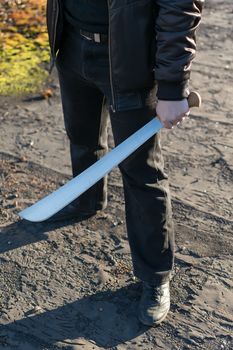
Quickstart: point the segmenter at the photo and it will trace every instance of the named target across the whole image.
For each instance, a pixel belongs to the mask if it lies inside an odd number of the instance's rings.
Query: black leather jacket
[[[187,85],[190,75],[191,63],[195,55],[196,47],[195,33],[201,19],[201,14],[204,0],[108,0],[109,14],[109,50],[110,72],[113,101],[116,91],[121,92],[144,89],[152,87],[154,83],[154,79],[158,81],[158,98],[168,100],[178,100],[186,97],[187,89]],[[63,29],[63,19],[62,0],[47,0],[47,22],[52,61],[55,61]]]

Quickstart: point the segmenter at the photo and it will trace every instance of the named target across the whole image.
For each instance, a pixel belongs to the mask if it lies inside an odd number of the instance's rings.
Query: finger
[[[185,114],[181,114],[180,118],[178,119],[181,121],[188,117],[189,116]]]
[[[179,125],[182,121],[182,117],[178,117],[180,118],[176,118],[175,120],[168,121],[174,126]]]
[[[163,125],[164,128],[168,129],[172,129],[173,127],[172,123],[168,122],[170,121],[162,120],[162,119],[157,113],[157,117]]]
[[[169,129],[173,129],[175,125],[176,124],[172,121],[170,121],[168,122],[169,128]]]
[[[186,119],[187,119],[190,113],[188,112],[184,114],[183,115],[181,118],[181,120],[180,118],[176,125],[178,126],[178,125]]]
[[[171,129],[178,125],[181,121],[181,119],[177,119],[175,120],[171,120],[166,122],[168,125],[169,123],[169,128]]]
[[[164,121],[163,124],[165,128],[169,129],[173,129],[174,127],[173,123],[169,121]]]
[[[185,117],[186,119],[189,115],[188,111],[187,113],[185,113],[179,116],[178,120],[177,118],[178,122],[183,122],[181,121],[185,120]]]

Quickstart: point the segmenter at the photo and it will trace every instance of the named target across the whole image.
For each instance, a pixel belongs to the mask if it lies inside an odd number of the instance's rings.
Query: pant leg
[[[78,175],[105,154],[107,150],[107,118],[108,114],[105,107],[105,101],[103,93],[79,74],[76,69],[74,62],[69,62],[69,53],[63,50],[57,60],[57,64],[61,93],[63,112],[66,131],[70,142],[70,148],[73,176]],[[78,205],[80,209],[84,211],[101,210],[107,205],[107,178],[105,177],[76,200],[72,204]]]
[[[150,283],[166,281],[170,278],[170,274],[173,266],[174,254],[174,235],[172,217],[171,202],[169,190],[168,179],[164,171],[164,166],[160,143],[160,135],[158,134],[151,138],[143,145],[124,161],[119,166],[122,175],[124,188],[127,231],[130,245],[135,276]],[[155,101],[151,102],[147,101],[145,107],[138,109],[113,113],[110,109],[111,120],[114,137],[116,145],[120,143],[134,132],[151,120],[155,113]]]
[[[163,157],[161,153],[160,138],[158,134],[150,139],[120,165],[120,170],[122,175],[124,188],[127,230],[135,275],[142,280],[150,282],[164,281],[170,278],[170,274],[173,266],[174,254],[174,237],[170,195],[167,176],[164,171]],[[116,145],[120,143],[133,133],[152,119],[156,113],[156,83],[153,89],[123,93],[115,92],[115,98],[118,111],[114,113],[110,107],[109,110],[114,138]],[[94,82],[106,96],[108,104],[111,105],[111,91],[109,78],[108,51],[107,47],[87,42],[86,49],[86,73],[89,79]]]
[[[127,228],[135,275],[142,280],[150,282],[164,281],[168,279],[173,265],[173,254],[174,238],[170,196],[167,176],[164,172],[159,136],[155,135],[123,162],[120,166],[124,186]],[[111,121],[116,146],[117,145],[153,118],[155,114],[155,91],[145,91],[145,93],[141,92],[117,95],[119,111],[114,114],[110,108]],[[108,100],[108,104],[111,104],[111,91],[109,79],[108,52],[107,46],[101,45],[83,39],[78,41],[84,48],[81,53],[72,50],[73,54],[65,66],[69,67],[76,65],[80,67],[79,71],[99,88]],[[92,109],[94,98],[88,99],[84,108]],[[68,114],[65,104],[65,93],[62,95],[64,114]],[[68,83],[67,89],[61,89],[67,91],[71,88],[70,95],[76,86]],[[72,47],[74,39],[66,41],[67,47]],[[89,119],[85,119],[86,128],[89,129],[91,124]],[[103,120],[100,134],[104,135],[105,125]],[[75,103],[72,110],[77,110]],[[83,132],[80,137],[85,139]],[[72,66],[68,63],[72,61]],[[60,80],[62,86],[61,73]]]

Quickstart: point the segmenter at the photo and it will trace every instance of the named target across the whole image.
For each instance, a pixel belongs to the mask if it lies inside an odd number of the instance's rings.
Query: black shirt
[[[77,26],[81,29],[91,32],[96,33],[108,33],[108,7],[107,0],[63,0],[64,8],[65,19],[72,25]]]

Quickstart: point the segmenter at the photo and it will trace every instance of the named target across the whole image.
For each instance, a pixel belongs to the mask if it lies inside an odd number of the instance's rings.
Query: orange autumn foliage
[[[49,60],[49,55],[48,40],[46,24],[46,0],[0,0],[0,60],[1,64],[0,81],[0,94],[32,92],[36,90],[43,82],[47,75],[45,69],[45,65]]]

